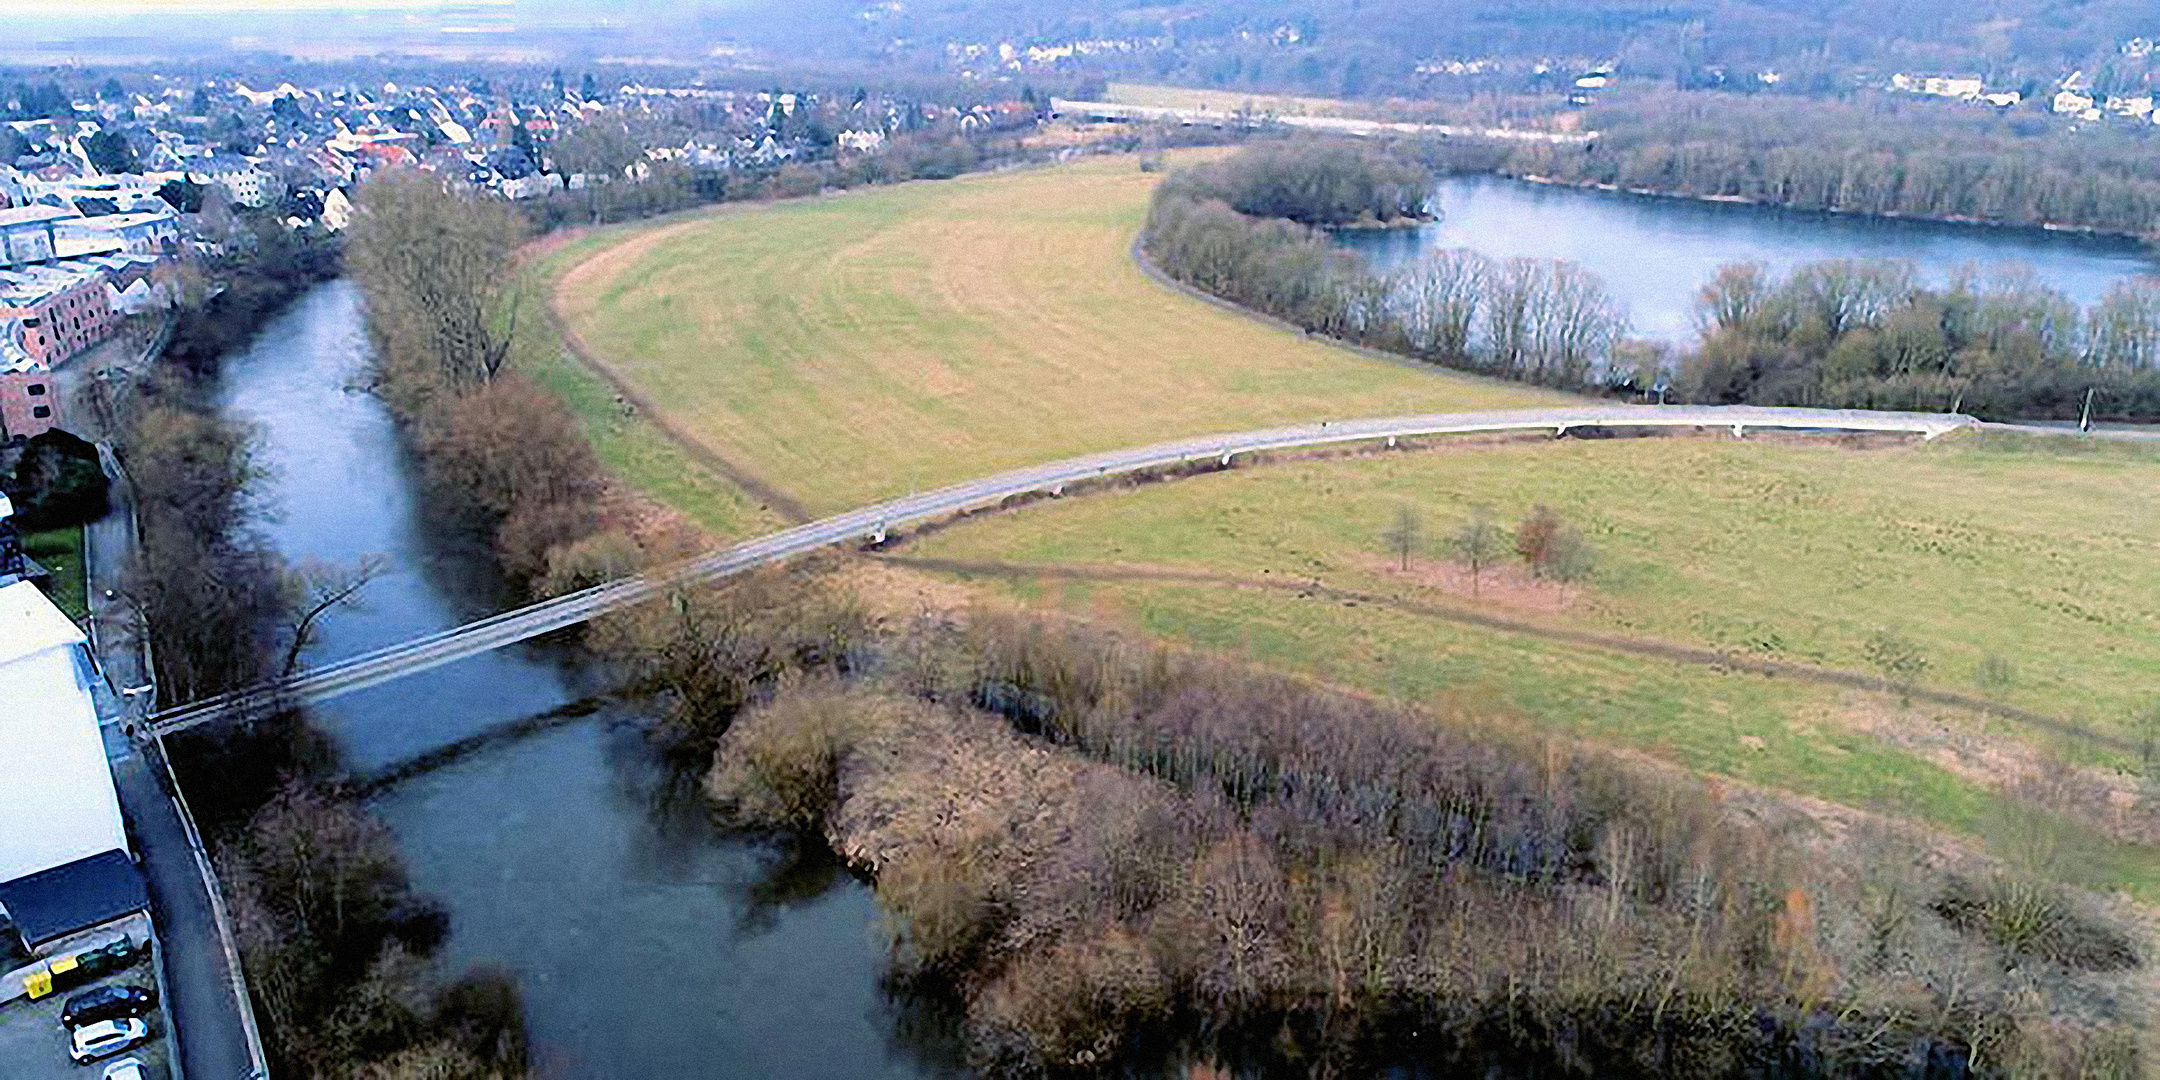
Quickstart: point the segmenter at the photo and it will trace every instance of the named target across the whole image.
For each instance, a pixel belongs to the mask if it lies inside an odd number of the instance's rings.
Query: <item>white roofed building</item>
[[[0,586],[0,790],[8,794],[0,804],[0,906],[24,946],[34,954],[61,941],[147,910],[147,893],[132,856],[92,696],[93,676],[82,632],[29,581]]]

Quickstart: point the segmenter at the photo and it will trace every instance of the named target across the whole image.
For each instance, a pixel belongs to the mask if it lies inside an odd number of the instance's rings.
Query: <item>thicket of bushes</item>
[[[1465,712],[1434,717],[1071,626],[979,613],[960,626],[934,621],[852,642],[854,677],[774,673],[721,735],[710,789],[736,816],[771,827],[815,831],[873,877],[892,932],[895,976],[958,989],[977,1063],[996,1073],[1100,1071],[1161,1054],[1307,1071],[1362,1072],[1390,1064],[1604,1075],[2132,1076],[2136,1056],[2090,974],[2139,960],[2125,939],[2058,886],[2011,877],[1974,887],[1927,875],[1909,853],[1878,849],[1850,873],[1798,854],[1728,814],[1709,785],[1644,771]],[[2016,946],[1999,936],[2031,900],[2050,936]]]
[[[1239,213],[1256,218],[1286,220],[1309,226],[1344,226],[1358,224],[1388,224],[1425,219],[1432,181],[1431,173],[1413,161],[1340,142],[1281,142],[1255,144],[1222,160],[1182,169],[1163,183],[1170,197],[1194,201],[1219,201]]]
[[[1726,266],[1702,291],[1703,336],[1700,346],[1682,361],[1677,388],[1689,401],[1932,410],[1959,409],[1989,417],[2078,417],[2090,389],[2096,416],[2129,418],[2160,418],[2160,279],[2135,279],[2120,283],[2087,311],[2026,273],[1958,274],[1941,289],[1922,284],[1912,264],[1898,261],[1831,260],[1802,266],[1778,280],[1757,263]]]
[[[580,543],[599,529],[603,476],[588,442],[558,401],[505,368],[518,318],[544,318],[544,313],[517,311],[509,299],[511,254],[528,233],[525,219],[509,203],[426,173],[402,170],[372,180],[361,189],[347,253],[347,268],[365,293],[381,392],[410,432],[428,481],[451,494],[440,502],[445,509],[468,515],[491,539],[504,567],[517,578],[537,579],[547,571],[550,550]]]

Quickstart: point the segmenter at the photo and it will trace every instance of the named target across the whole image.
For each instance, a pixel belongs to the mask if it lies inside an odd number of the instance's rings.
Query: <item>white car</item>
[[[141,1060],[132,1057],[119,1060],[107,1065],[102,1074],[103,1080],[148,1080],[144,1064]]]
[[[93,1023],[73,1030],[70,1051],[71,1056],[78,1065],[134,1047],[148,1037],[148,1025],[141,1018],[123,1018]]]

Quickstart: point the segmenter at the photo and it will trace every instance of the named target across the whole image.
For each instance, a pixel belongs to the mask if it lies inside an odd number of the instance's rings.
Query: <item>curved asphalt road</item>
[[[881,540],[888,529],[991,505],[1016,495],[1060,492],[1068,484],[1208,459],[1228,463],[1238,454],[1442,434],[1539,431],[1561,434],[1575,428],[1719,428],[1735,432],[1768,429],[1916,434],[1928,439],[1978,423],[1964,415],[1728,406],[1610,406],[1438,414],[1331,422],[1186,439],[1145,447],[1113,451],[1011,471],[857,509],[729,547],[658,573],[620,580],[503,613],[456,628],[298,673],[291,678],[167,710],[152,718],[153,729],[162,736],[204,723],[232,710],[258,710],[274,703],[317,702],[574,625],[683,585],[714,580],[827,546],[854,540]]]

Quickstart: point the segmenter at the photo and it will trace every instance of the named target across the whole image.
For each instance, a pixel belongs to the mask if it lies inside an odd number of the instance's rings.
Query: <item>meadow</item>
[[[579,245],[560,253],[556,308],[586,349],[657,408],[666,427],[814,515],[1035,462],[1183,436],[1337,417],[1525,406],[1559,399],[1549,393],[1377,359],[1261,324],[1162,287],[1131,261],[1130,247],[1159,174],[1144,173],[1129,157],[725,210]],[[663,471],[628,460],[627,478],[641,487],[667,482]]]
[[[2138,747],[2160,727],[2160,491],[2160,451],[2117,447],[2070,448],[1998,438],[1961,438],[1919,447],[1662,439],[1520,443],[1276,463],[1054,502],[925,534],[899,555],[1031,601],[1408,701],[1466,701],[1518,715],[1538,725],[1752,783],[1925,819],[1967,833],[1984,830],[1998,792],[2058,758],[2104,773],[2142,768]],[[1470,587],[1449,561],[1445,538],[1482,511],[1506,529],[1541,503],[1580,527],[1598,557],[1589,581],[1566,590],[1503,566]],[[1869,643],[1886,632],[1911,642],[1927,662],[1917,685],[2009,704],[2096,734],[2087,739],[1930,702],[1657,655],[1668,644],[1844,671],[1870,672]],[[1388,536],[1406,506],[1423,527],[1408,573]],[[1586,646],[1570,632],[1585,632],[1643,649]]]

